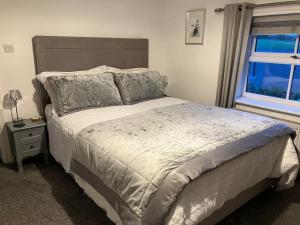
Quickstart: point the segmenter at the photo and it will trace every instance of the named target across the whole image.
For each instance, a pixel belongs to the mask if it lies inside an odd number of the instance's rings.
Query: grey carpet
[[[66,175],[63,169],[57,164],[52,162],[49,167],[45,167],[40,163],[34,163],[30,161],[24,166],[24,174],[18,174],[15,169],[0,164],[0,224],[3,225],[90,225],[114,225],[106,216],[105,212],[98,207],[87,197],[70,176]],[[300,181],[298,180],[295,187],[287,191],[281,192],[267,191],[257,197],[228,217],[222,221],[219,225],[300,225]]]

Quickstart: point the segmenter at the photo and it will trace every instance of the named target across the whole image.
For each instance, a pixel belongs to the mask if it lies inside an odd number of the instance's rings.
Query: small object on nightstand
[[[22,160],[27,157],[36,155],[41,153],[44,154],[44,163],[48,166],[48,149],[46,133],[46,123],[44,120],[40,119],[34,122],[30,119],[26,119],[22,121],[25,125],[22,127],[15,127],[13,122],[9,122],[6,124],[7,126],[10,145],[14,155],[15,155],[17,161],[18,167],[19,172],[23,172]]]
[[[31,121],[36,122],[40,120],[41,118],[41,116],[35,116],[31,118]]]
[[[12,120],[13,122],[13,126],[19,128],[25,126],[24,122],[23,124],[23,119],[19,118],[17,104],[18,100],[22,100],[22,96],[20,91],[18,90],[10,90],[9,93],[10,108]],[[16,119],[14,119],[12,110],[13,106],[14,103],[16,110]]]

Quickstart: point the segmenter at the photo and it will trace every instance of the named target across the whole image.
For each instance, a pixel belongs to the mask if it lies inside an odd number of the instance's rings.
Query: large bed
[[[79,148],[89,144],[82,132],[98,129],[95,125],[105,127],[117,126],[128,121],[135,122],[135,117],[146,118],[156,118],[158,113],[189,109],[194,110],[214,110],[207,106],[199,106],[178,98],[166,97],[150,100],[130,105],[124,105],[82,110],[61,117],[57,115],[45,91],[41,87],[42,105],[41,110],[44,111],[48,126],[50,151],[55,160],[61,164],[67,173],[70,173],[78,184],[94,202],[106,211],[109,218],[118,225],[137,224],[166,224],[170,225],[189,224],[215,224],[234,210],[259,193],[272,185],[279,189],[292,187],[298,171],[298,157],[292,140],[293,132],[287,132],[286,127],[278,126],[276,137],[257,147],[245,151],[241,154],[232,153],[230,160],[215,162],[215,167],[204,170],[203,165],[212,166],[204,162],[199,166],[201,172],[189,180],[177,194],[175,199],[171,202],[167,209],[159,207],[160,201],[148,201],[146,209],[150,212],[145,215],[152,217],[137,222],[130,214],[124,214],[126,210],[122,209],[121,203],[113,198],[95,182],[99,177],[93,177],[94,173],[86,167],[84,172],[74,165],[74,155],[84,155],[84,148]],[[72,71],[89,69],[99,65],[107,65],[122,68],[148,67],[148,41],[143,39],[70,38],[66,37],[36,37],[33,39],[37,74],[46,71]],[[274,122],[266,118],[232,110],[230,115],[239,116],[246,121],[251,121],[259,125]],[[162,221],[155,218],[159,211],[165,211]],[[111,146],[119,140],[109,137]],[[225,112],[218,108],[216,114]],[[159,192],[161,199],[166,197]],[[122,152],[122,158],[127,154]],[[269,138],[272,133],[266,134]],[[173,175],[174,181],[178,178]],[[195,174],[197,168],[193,167]],[[248,144],[245,142],[245,150]]]

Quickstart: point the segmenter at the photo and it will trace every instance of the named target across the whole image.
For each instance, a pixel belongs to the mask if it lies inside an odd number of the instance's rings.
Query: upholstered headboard
[[[35,36],[33,39],[33,46],[36,74],[46,71],[74,71],[90,69],[97,66],[104,65],[110,66],[123,69],[141,67],[148,68],[148,39],[115,38],[76,37],[41,36]],[[40,85],[41,112],[43,113],[46,105],[50,103],[50,99],[47,93],[41,85]]]

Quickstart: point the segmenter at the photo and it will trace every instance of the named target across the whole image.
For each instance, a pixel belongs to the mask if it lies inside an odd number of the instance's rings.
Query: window
[[[288,53],[294,53],[295,45],[297,37],[297,35],[293,34],[289,35],[258,35],[256,38],[255,52],[259,52]]]
[[[287,94],[288,84],[289,86],[289,80],[291,65],[282,64],[268,63],[250,62],[248,75],[248,79],[246,91],[252,93],[269,96],[281,98],[285,99]]]
[[[300,38],[300,14],[295,13],[293,14],[264,15],[254,16],[251,21],[250,38],[248,45],[247,57],[244,66],[244,75],[238,84],[236,96],[240,96],[243,92],[241,98],[237,99],[237,102],[251,105],[265,105],[266,108],[293,113],[296,111],[300,114]]]
[[[300,102],[300,66],[295,66],[294,74],[293,78],[291,91],[290,95],[290,99],[293,100]]]
[[[251,55],[249,59],[248,72],[244,92],[244,96],[251,96],[256,95],[256,97],[263,96],[261,97],[271,99],[285,103],[289,102],[300,103],[300,47],[299,42],[300,34],[264,34],[260,35],[251,35],[252,47]]]

